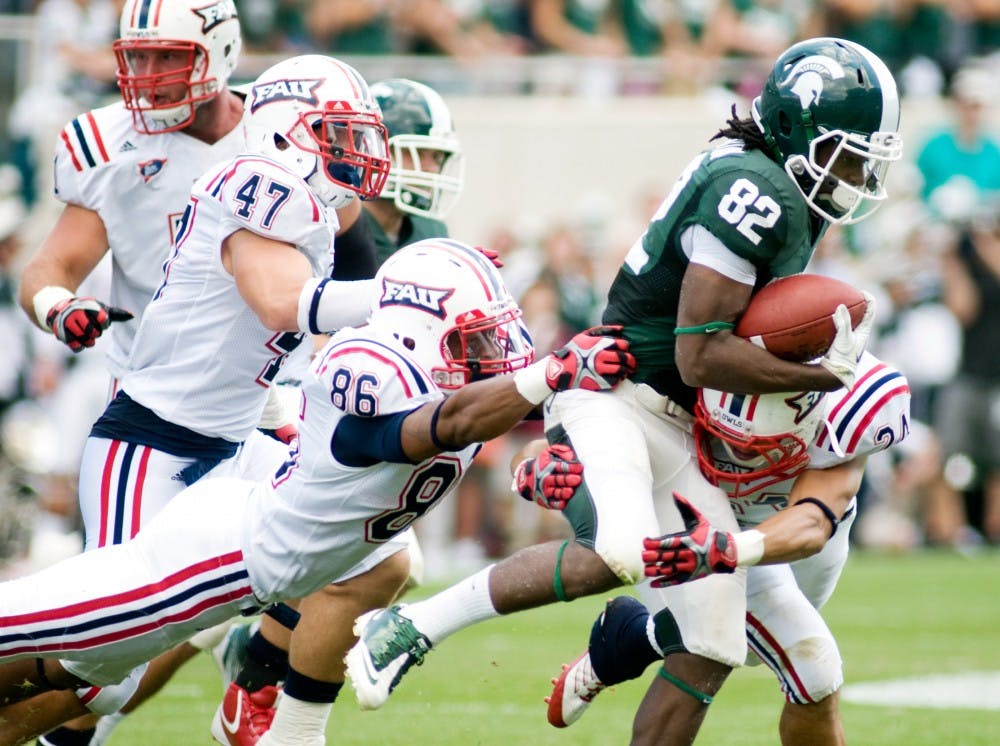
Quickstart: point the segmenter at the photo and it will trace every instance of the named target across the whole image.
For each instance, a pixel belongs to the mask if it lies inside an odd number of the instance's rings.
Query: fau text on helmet
[[[313,105],[318,105],[319,101],[315,91],[325,81],[318,79],[298,79],[296,80],[280,80],[263,83],[254,86],[250,111],[254,112],[262,106],[273,102],[294,100]]]
[[[454,290],[447,288],[436,288],[409,282],[393,280],[387,277],[383,281],[383,288],[380,306],[384,307],[393,305],[410,307],[427,312],[440,319],[445,319],[446,313],[443,302],[453,295]]]

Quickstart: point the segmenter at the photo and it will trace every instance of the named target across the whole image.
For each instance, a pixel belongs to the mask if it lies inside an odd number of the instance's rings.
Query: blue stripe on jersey
[[[87,161],[88,165],[92,167],[96,165],[96,161],[88,145],[79,119],[74,119],[71,124],[75,133],[82,152]]]
[[[431,390],[425,378],[425,374],[408,359],[395,349],[376,340],[368,338],[347,339],[339,345],[355,342],[361,342],[375,346],[392,353],[394,357],[403,362],[409,370],[416,383],[420,393],[425,394],[429,393]]]
[[[29,641],[36,642],[50,638],[62,638],[94,631],[106,626],[113,626],[127,621],[140,620],[147,621],[158,612],[169,609],[201,594],[215,590],[222,589],[230,585],[248,580],[248,573],[245,568],[221,576],[213,577],[170,596],[162,597],[145,606],[113,614],[99,616],[77,624],[66,626],[64,620],[51,620],[55,627],[29,632],[16,633],[0,636],[0,645],[6,645],[20,641]]]
[[[138,23],[136,25],[137,28],[144,29],[148,27],[150,7],[152,3],[152,0],[143,0],[140,11]]]
[[[137,446],[133,443],[129,443],[126,448],[121,463],[115,500],[115,516],[112,543],[117,544],[124,543],[122,538],[128,479]]]
[[[849,423],[866,402],[872,398],[881,387],[893,379],[902,378],[902,374],[898,371],[893,370],[886,375],[871,381],[866,385],[857,400],[843,416],[840,423],[837,427],[836,433],[838,442],[843,442],[844,435],[848,428]]]

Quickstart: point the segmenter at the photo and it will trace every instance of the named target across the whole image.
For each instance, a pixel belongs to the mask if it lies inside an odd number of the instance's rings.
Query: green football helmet
[[[464,178],[464,157],[453,127],[450,111],[440,95],[426,85],[408,79],[390,79],[375,83],[371,89],[382,110],[383,121],[388,130],[392,165],[387,183],[381,194],[382,199],[391,199],[400,211],[442,220],[454,205],[462,189]]]
[[[873,53],[854,42],[835,38],[814,38],[795,44],[779,56],[765,84],[762,94],[753,101],[751,111],[774,157],[778,159],[801,192],[812,211],[831,223],[850,224],[869,216],[886,198],[884,183],[888,165],[902,156],[902,141],[899,133],[900,105],[895,81],[885,64]]]

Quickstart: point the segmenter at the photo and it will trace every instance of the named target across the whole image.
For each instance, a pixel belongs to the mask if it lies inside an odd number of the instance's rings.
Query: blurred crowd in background
[[[879,310],[873,351],[907,373],[913,393],[913,418],[909,440],[869,462],[856,543],[900,552],[930,545],[972,552],[1000,543],[1000,113],[995,104],[1000,78],[1000,0],[340,0],[237,0],[248,53],[239,71],[248,80],[277,56],[313,51],[372,61],[408,56],[407,75],[432,84],[445,95],[691,95],[720,86],[745,101],[757,94],[775,55],[797,39],[831,34],[858,41],[880,55],[895,73],[904,97],[943,97],[947,115],[931,130],[906,143],[905,159],[889,171],[889,202],[871,219],[855,228],[830,230],[809,270],[830,274],[877,293]],[[111,0],[0,0],[0,14],[26,21],[32,43],[28,75],[9,58],[0,67],[16,94],[0,112],[0,212],[0,322],[7,350],[0,376],[0,562],[11,575],[80,548],[75,489],[77,460],[90,425],[104,407],[106,378],[100,347],[77,356],[31,325],[14,300],[18,265],[35,247],[22,244],[23,228],[44,191],[54,133],[74,116],[116,95],[110,42],[116,36],[119,4]],[[504,276],[520,301],[540,355],[576,331],[599,322],[605,291],[622,257],[666,193],[654,190],[636,195],[634,234],[613,230],[597,205],[557,224],[497,225],[487,244],[502,254]],[[540,540],[569,535],[562,518],[518,500],[509,490],[508,460],[524,440],[538,436],[540,425],[528,424],[485,447],[454,505],[442,507],[422,532],[430,577],[456,572]]]

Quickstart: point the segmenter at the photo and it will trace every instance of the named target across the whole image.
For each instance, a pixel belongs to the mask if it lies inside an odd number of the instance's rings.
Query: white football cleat
[[[421,665],[426,654],[431,648],[430,641],[416,629],[411,620],[399,613],[401,606],[397,605],[386,609],[376,609],[357,618],[353,630],[359,640],[350,650],[346,657],[347,670],[361,710],[377,709],[383,705],[402,677],[414,665]]]
[[[555,727],[560,728],[567,727],[579,719],[593,700],[605,687],[594,672],[588,651],[584,651],[572,664],[563,664],[561,674],[551,680],[554,686],[551,695],[544,699],[548,705],[547,716],[548,722]]]

